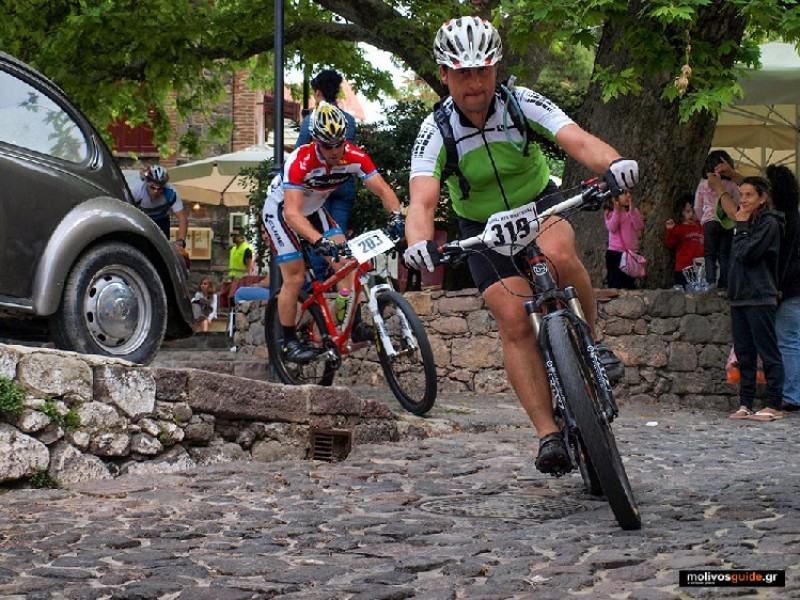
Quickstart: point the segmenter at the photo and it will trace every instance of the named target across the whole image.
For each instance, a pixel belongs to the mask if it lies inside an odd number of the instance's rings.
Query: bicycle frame
[[[315,279],[310,264],[306,260],[306,267],[311,279],[312,290],[308,297],[302,301],[302,309],[307,311],[312,304],[319,305],[324,317],[327,329],[324,345],[331,350],[335,345],[337,358],[366,346],[367,342],[349,342],[355,318],[363,293],[366,297],[366,304],[372,315],[381,346],[390,358],[397,356],[399,351],[395,348],[387,331],[378,307],[378,297],[383,290],[394,290],[393,286],[377,274],[370,275],[375,269],[373,262],[374,257],[361,262],[353,256],[345,259],[345,264],[324,281],[320,282]],[[354,273],[352,294],[346,310],[345,316],[338,329],[331,310],[325,296],[326,293],[336,291],[338,284],[352,273]],[[400,314],[403,336],[411,350],[417,350],[417,345],[405,316]]]
[[[344,266],[334,272],[329,278],[322,282],[317,281],[313,276],[313,271],[306,262],[311,280],[312,290],[308,297],[302,301],[302,310],[308,310],[310,306],[316,303],[320,308],[325,319],[327,330],[327,338],[338,350],[342,354],[349,353],[348,343],[350,336],[355,315],[354,307],[358,306],[363,288],[361,277],[372,269],[372,265],[368,263],[361,263],[353,257],[346,260]],[[355,271],[355,275],[351,295],[351,300],[348,304],[344,318],[338,329],[325,295],[328,292],[337,292],[337,284]]]

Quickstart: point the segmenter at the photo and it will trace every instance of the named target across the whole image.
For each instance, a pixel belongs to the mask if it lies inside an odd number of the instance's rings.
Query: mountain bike
[[[582,183],[581,192],[541,212],[537,211],[535,203],[492,215],[482,234],[448,243],[440,248],[441,262],[454,262],[473,252],[497,251],[512,256],[524,252],[520,275],[528,280],[533,290],[529,300],[522,299],[534,331],[545,366],[555,406],[556,421],[560,426],[573,464],[578,470],[589,493],[596,496],[605,495],[620,526],[627,530],[639,529],[641,525],[640,513],[611,429],[611,423],[619,415],[609,380],[601,363],[593,337],[574,287],[559,288],[552,274],[545,256],[535,240],[541,225],[549,216],[567,217],[583,209],[597,210],[613,193],[599,178]]]
[[[278,314],[279,291],[270,298],[266,308],[265,331],[269,360],[281,382],[291,385],[312,384],[327,386],[331,385],[344,357],[354,351],[374,343],[382,369],[391,390],[404,409],[416,415],[423,415],[433,407],[437,394],[437,376],[433,353],[422,322],[408,301],[394,288],[387,269],[376,269],[375,259],[383,254],[393,252],[397,239],[390,236],[386,230],[377,229],[365,233],[339,246],[338,251],[346,257],[342,266],[323,282],[316,281],[310,266],[308,245],[304,246],[305,263],[310,283],[310,291],[303,291],[298,299],[296,326],[299,341],[307,348],[315,350],[315,357],[307,365],[286,361],[282,350],[283,334]],[[335,321],[333,305],[338,283],[355,271],[354,285],[342,323]],[[363,297],[371,318],[373,333],[372,341],[353,341],[351,335]]]

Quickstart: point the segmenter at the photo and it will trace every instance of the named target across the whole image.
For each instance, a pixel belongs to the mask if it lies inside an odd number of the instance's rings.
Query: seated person
[[[192,299],[192,307],[195,320],[201,331],[208,332],[211,322],[217,317],[217,295],[215,292],[215,285],[212,279],[208,277],[204,277],[200,283],[199,289]]]
[[[314,359],[314,353],[301,345],[296,335],[295,324],[298,297],[304,282],[305,268],[301,239],[312,243],[315,254],[325,255],[334,268],[339,268],[341,263],[330,258],[339,245],[345,242],[345,234],[323,206],[330,193],[356,174],[368,189],[379,197],[385,209],[392,214],[392,226],[401,228],[403,223],[399,201],[395,193],[377,171],[371,158],[362,150],[345,140],[347,124],[343,112],[337,107],[322,101],[312,114],[310,123],[312,142],[297,148],[286,160],[282,173],[273,179],[264,206],[262,216],[269,239],[275,263],[281,269],[282,285],[278,303],[278,310],[283,331],[283,350],[286,360],[304,364]],[[343,282],[343,286],[352,288],[352,280]]]

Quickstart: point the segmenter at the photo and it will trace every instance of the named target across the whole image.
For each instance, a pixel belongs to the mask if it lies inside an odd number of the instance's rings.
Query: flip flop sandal
[[[754,415],[753,411],[745,407],[741,407],[728,418],[738,420],[747,419]]]
[[[762,422],[770,422],[785,418],[782,412],[777,414],[760,410],[746,418],[750,420]]]

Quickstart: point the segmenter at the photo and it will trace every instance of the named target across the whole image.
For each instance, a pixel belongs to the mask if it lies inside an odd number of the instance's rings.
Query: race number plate
[[[531,203],[512,210],[500,212],[491,216],[484,229],[484,243],[491,249],[499,253],[509,256],[517,253],[534,239],[538,228],[537,213],[534,203]]]
[[[392,249],[395,245],[388,236],[381,230],[378,229],[366,232],[348,241],[348,245],[353,255],[361,263],[365,262]]]

